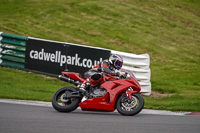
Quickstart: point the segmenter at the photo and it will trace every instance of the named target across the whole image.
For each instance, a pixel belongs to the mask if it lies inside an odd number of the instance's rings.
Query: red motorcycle
[[[79,106],[84,111],[96,111],[111,112],[117,109],[118,112],[123,115],[127,115],[130,116],[138,114],[143,108],[144,104],[144,100],[140,93],[141,88],[134,75],[130,72],[123,72],[126,74],[124,74],[119,77],[115,77],[104,73],[103,76],[103,83],[99,85],[95,86],[91,86],[87,91],[87,95],[83,95],[79,90],[78,87],[72,87],[70,86],[64,87],[55,92],[55,93],[52,98],[52,104],[55,110],[59,111],[60,112],[69,112],[73,111]],[[59,78],[64,81],[71,83],[77,86],[81,84],[84,80],[80,75],[79,73],[67,72],[62,72],[62,75],[59,75]]]

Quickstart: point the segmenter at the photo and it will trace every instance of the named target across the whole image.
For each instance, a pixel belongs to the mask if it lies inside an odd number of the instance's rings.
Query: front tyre
[[[116,108],[119,113],[123,115],[130,116],[136,115],[137,114],[143,109],[144,105],[144,100],[142,96],[138,93],[133,93],[132,96],[132,100],[123,95],[121,95],[118,99],[116,103]]]
[[[52,105],[54,108],[56,110],[60,112],[70,112],[76,109],[81,101],[81,98],[65,98],[66,93],[69,92],[73,92],[78,91],[73,87],[67,86],[69,87],[64,87],[55,92],[55,93],[52,98]]]

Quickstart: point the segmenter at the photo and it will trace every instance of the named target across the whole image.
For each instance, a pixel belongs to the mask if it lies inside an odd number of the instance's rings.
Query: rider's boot
[[[88,96],[89,95],[87,91],[90,87],[91,85],[89,81],[85,80],[80,86],[79,89],[82,93],[84,95]]]

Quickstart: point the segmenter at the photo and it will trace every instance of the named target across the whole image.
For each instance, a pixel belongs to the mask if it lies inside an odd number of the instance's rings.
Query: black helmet
[[[112,54],[109,59],[109,61],[115,68],[119,70],[120,69],[121,69],[123,63],[123,59],[120,55],[116,54]]]

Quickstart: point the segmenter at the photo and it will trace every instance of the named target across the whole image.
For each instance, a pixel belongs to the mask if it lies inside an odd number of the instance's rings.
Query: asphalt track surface
[[[200,116],[180,115],[162,115],[145,113],[141,113],[135,116],[123,116],[116,112],[109,113],[91,112],[85,112],[78,109],[73,112],[69,113],[60,113],[56,111],[51,107],[18,104],[4,103],[0,102],[0,133],[189,133],[200,133]]]

